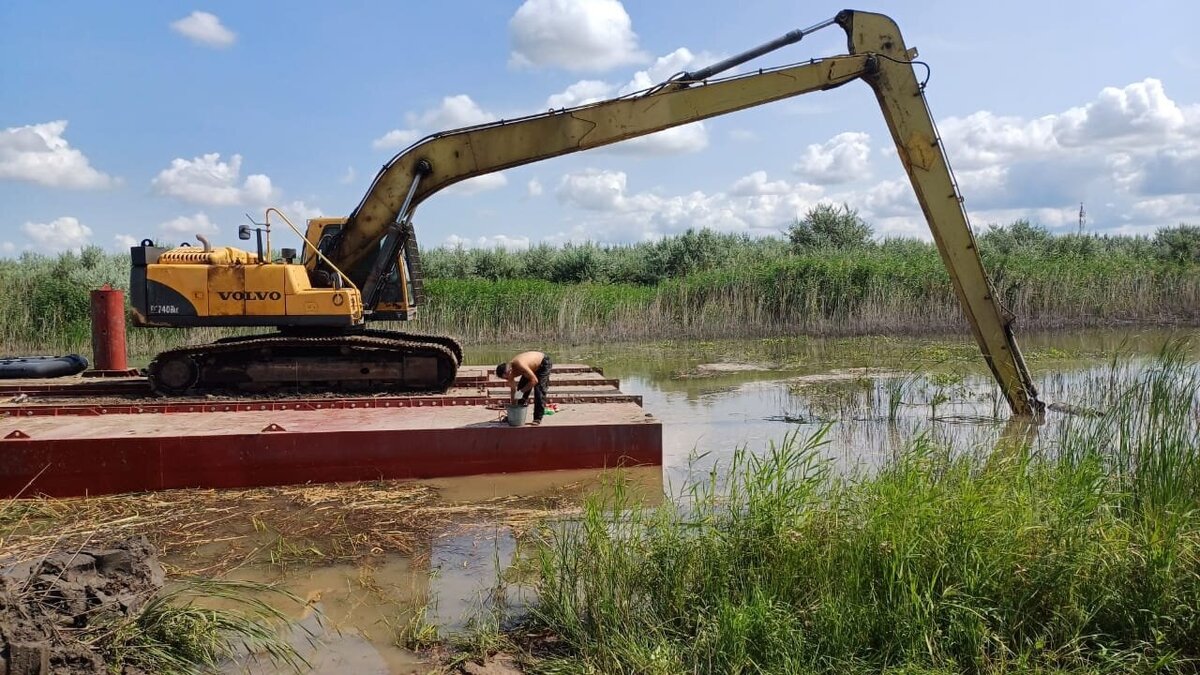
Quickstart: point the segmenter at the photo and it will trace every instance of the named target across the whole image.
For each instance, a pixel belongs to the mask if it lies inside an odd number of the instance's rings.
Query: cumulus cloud
[[[16,251],[16,245],[9,241],[0,242],[0,253],[7,255],[10,255]]]
[[[598,80],[580,80],[570,85],[562,92],[549,96],[546,105],[551,109],[568,108],[595,102],[611,97],[615,91],[616,87],[609,83]]]
[[[341,184],[350,184],[356,179],[357,175],[356,170],[352,167],[347,167],[346,172],[337,180]]]
[[[543,195],[543,187],[541,183],[537,178],[532,178],[527,185],[527,195],[530,197],[537,197]]]
[[[65,119],[39,124],[6,128],[0,135],[0,179],[22,180],[52,187],[83,189],[111,187],[118,184],[117,180],[93,168],[84,154],[71,146],[63,136],[69,123]]]
[[[1089,103],[1060,112],[1027,119],[981,111],[965,117],[948,119],[940,124],[947,152],[954,163],[968,208],[986,218],[1002,218],[1016,213],[1031,218],[1044,218],[1043,225],[1073,228],[1079,202],[1106,204],[1104,208],[1089,209],[1094,216],[1093,228],[1131,232],[1130,220],[1154,221],[1157,226],[1171,224],[1160,210],[1137,205],[1186,203],[1175,196],[1195,194],[1200,176],[1200,105],[1181,105],[1169,97],[1162,81],[1151,78],[1121,87],[1106,87]],[[1192,214],[1185,206],[1178,213]]]
[[[554,242],[591,240],[611,243],[650,240],[692,228],[702,228],[759,235],[775,234],[818,202],[825,195],[821,187],[805,183],[789,184],[785,181],[771,181],[765,172],[756,172],[736,182],[729,193],[720,192],[709,194],[699,191],[676,195],[663,195],[650,192],[630,192],[625,172],[589,169],[564,175],[556,191],[557,200],[584,213],[575,229],[560,232],[547,240]]]
[[[235,153],[228,162],[221,161],[219,153],[211,153],[188,160],[177,158],[173,160],[170,167],[161,171],[151,183],[159,193],[177,198],[187,202],[212,206],[255,205],[265,205],[276,195],[269,176],[261,174],[248,175],[239,187],[238,182],[243,157]]]
[[[165,233],[189,237],[197,234],[204,235],[213,235],[219,233],[219,227],[209,219],[205,213],[197,213],[191,216],[182,216],[160,223],[159,229]]]
[[[701,151],[708,146],[708,132],[704,122],[697,122],[668,129],[642,137],[631,139],[607,147],[609,151],[618,154],[646,156],[687,154]]]
[[[278,208],[298,227],[301,227],[303,222],[309,219],[321,217],[325,214],[319,207],[312,206],[301,200],[294,200],[289,203]]]
[[[129,248],[139,245],[141,240],[131,235],[120,233],[113,236],[113,248],[118,251],[123,251]]]
[[[471,97],[465,94],[444,97],[440,105],[419,114],[412,113],[406,114],[406,122],[409,128],[392,130],[373,141],[372,147],[377,150],[398,150],[409,145],[426,134],[482,124],[497,120],[498,116],[481,108]]]
[[[420,137],[420,133],[412,129],[393,129],[372,142],[372,148],[376,150],[398,150],[410,145]]]
[[[835,184],[846,183],[869,177],[870,171],[870,139],[868,134],[860,132],[846,132],[837,135],[823,144],[809,145],[798,162],[794,165],[793,170],[807,181],[820,184]]]
[[[507,177],[502,173],[497,172],[482,175],[467,179],[452,185],[445,190],[446,193],[456,193],[462,195],[472,195],[487,191],[498,189],[507,185]]]
[[[624,94],[642,91],[662,82],[674,75],[688,69],[694,65],[714,63],[720,58],[708,53],[697,54],[686,48],[681,47],[663,56],[659,57],[646,69],[637,71],[627,83],[620,88],[619,93]]]
[[[170,28],[197,44],[210,47],[221,48],[231,46],[236,40],[236,34],[223,25],[218,17],[210,13],[201,11],[194,11],[188,16],[171,23]]]
[[[617,66],[643,61],[645,57],[638,47],[638,39],[632,28],[632,22],[620,0],[525,0],[509,21],[511,50],[510,65],[517,67],[555,67],[575,71],[604,71]]]
[[[562,92],[550,96],[547,100],[547,107],[552,108],[571,107],[641,91],[661,82],[695,64],[715,61],[718,57],[705,53],[698,55],[685,48],[680,48],[664,56],[657,58],[647,69],[637,71],[624,85],[596,80],[580,80],[569,86]],[[606,151],[618,154],[646,156],[685,154],[701,151],[709,145],[708,129],[703,122],[696,122],[607,146]]]
[[[473,239],[456,235],[451,235],[445,239],[445,246],[451,248],[470,248],[493,249],[499,248],[512,251],[528,249],[530,245],[530,238],[526,236],[512,237],[501,234],[500,235],[482,236]]]
[[[1107,87],[1101,91],[1097,99],[1081,108],[1071,109],[1055,119],[1054,134],[1060,143],[1067,146],[1084,144],[1113,139],[1148,138],[1161,138],[1180,130],[1185,124],[1184,113],[1177,104],[1166,95],[1162,81],[1155,79],[1147,79],[1121,88]]]
[[[22,231],[34,244],[37,249],[46,252],[60,252],[70,250],[77,250],[88,244],[92,235],[92,230],[74,217],[64,216],[47,223],[25,222],[22,226]]]
[[[731,194],[739,196],[787,194],[793,188],[784,180],[769,181],[766,172],[760,170],[752,173],[738,180],[732,185]]]
[[[614,211],[623,209],[625,205],[625,192],[627,177],[624,172],[592,169],[564,174],[555,193],[560,202],[585,209],[599,211]]]

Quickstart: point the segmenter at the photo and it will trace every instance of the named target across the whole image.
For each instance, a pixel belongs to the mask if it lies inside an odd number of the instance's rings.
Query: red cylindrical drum
[[[90,302],[92,331],[93,367],[97,371],[112,370],[123,370],[127,369],[126,352],[124,293],[119,289],[113,289],[108,283],[101,288],[90,292]]]

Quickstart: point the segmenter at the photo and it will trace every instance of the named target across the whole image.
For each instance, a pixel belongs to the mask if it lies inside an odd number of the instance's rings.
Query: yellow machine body
[[[256,254],[233,248],[218,248],[207,251],[197,247],[179,247],[149,254],[157,258],[144,267],[144,282],[134,288],[145,293],[144,301],[134,298],[134,323],[143,326],[355,326],[364,323],[360,292],[352,288],[314,288],[310,283],[307,269],[301,264],[282,262],[261,262]]]

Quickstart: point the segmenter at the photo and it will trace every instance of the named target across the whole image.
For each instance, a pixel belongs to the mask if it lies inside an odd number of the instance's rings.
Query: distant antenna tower
[[[1086,213],[1083,202],[1081,202],[1080,207],[1078,218],[1078,231],[1081,235],[1084,231],[1086,220]]]

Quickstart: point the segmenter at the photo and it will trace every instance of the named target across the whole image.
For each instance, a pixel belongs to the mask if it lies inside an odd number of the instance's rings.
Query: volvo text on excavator
[[[880,14],[845,9],[835,17],[697,71],[680,73],[645,91],[576,107],[432,134],[399,153],[383,167],[356,208],[346,217],[309,220],[301,254],[283,248],[277,261],[268,258],[271,209],[267,211],[268,246],[255,252],[209,245],[160,248],[147,241],[132,249],[131,294],[137,326],[265,326],[277,331],[169,350],[155,357],[147,371],[157,392],[173,394],[219,390],[305,388],[442,391],[452,384],[463,355],[460,345],[452,338],[367,328],[371,321],[412,319],[423,299],[422,274],[412,219],[417,206],[441,189],[465,179],[621,141],[802,94],[831,89],[860,79],[872,88],[981,351],[1016,415],[1039,416],[1043,407],[1011,330],[1012,317],[997,301],[979,255],[960,196],[914,68],[916,50],[907,48],[894,21]],[[850,53],[720,78],[713,77],[834,24],[846,31]],[[248,240],[255,229],[243,224],[241,237]]]

